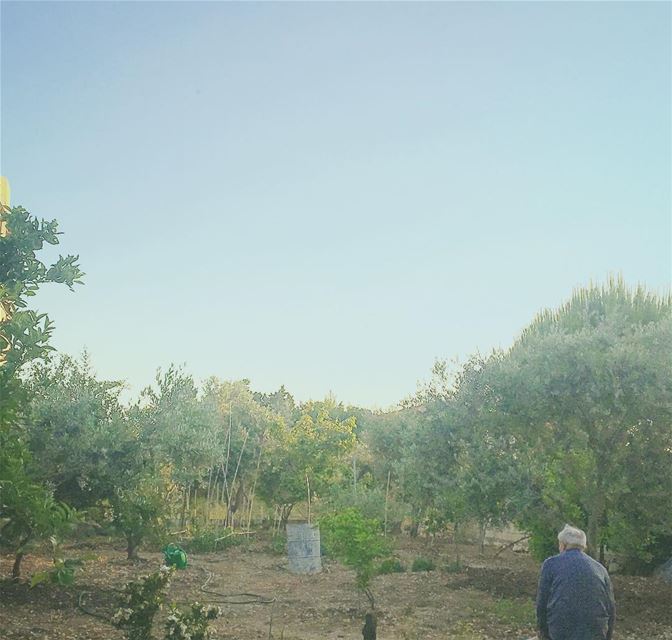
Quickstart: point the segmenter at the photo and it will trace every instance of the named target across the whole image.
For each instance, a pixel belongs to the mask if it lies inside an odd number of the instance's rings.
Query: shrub
[[[207,527],[203,528],[195,528],[192,538],[184,545],[188,552],[203,553],[219,551],[235,546],[239,545],[242,541],[241,537],[233,535],[233,529],[229,528],[222,528]]]
[[[412,572],[429,571],[433,571],[435,568],[435,564],[433,560],[426,558],[422,557],[418,557],[413,560],[411,570]]]
[[[374,574],[374,562],[377,558],[384,557],[390,553],[389,544],[379,533],[380,523],[374,519],[366,519],[357,509],[348,509],[342,512],[323,517],[320,521],[320,527],[324,543],[329,554],[355,570],[357,587],[366,594],[373,607],[373,597],[368,587],[371,579]]]
[[[79,567],[83,564],[83,560],[72,558],[65,559],[63,556],[61,544],[55,536],[51,536],[50,540],[52,547],[52,554],[53,568],[49,570],[35,573],[31,578],[30,586],[32,588],[40,583],[47,582],[64,586],[73,584],[75,571]]]
[[[325,501],[329,508],[337,512],[343,511],[349,508],[355,508],[359,511],[379,521],[382,531],[385,518],[385,489],[376,487],[370,488],[358,485],[357,495],[353,495],[352,486],[332,486]],[[408,510],[407,506],[390,496],[388,500],[387,518],[388,524],[388,531],[400,530],[402,521]]]
[[[112,624],[117,628],[123,630],[125,638],[129,640],[150,640],[153,621],[156,614],[162,607],[167,587],[174,572],[172,568],[162,566],[160,570],[143,578],[138,582],[131,582],[127,583],[121,596],[118,609],[112,618]]]
[[[528,546],[531,556],[538,562],[542,562],[547,558],[558,553],[557,532],[553,530],[540,530],[532,532],[528,542]]]
[[[460,573],[464,571],[464,566],[460,562],[456,561],[451,561],[446,564],[443,568],[444,572],[453,574],[456,573]]]
[[[396,573],[404,573],[406,570],[406,568],[401,562],[398,558],[389,558],[382,561],[378,567],[376,572],[381,575]]]
[[[41,583],[46,582],[63,586],[68,586],[74,584],[74,578],[75,570],[83,564],[82,560],[78,559],[67,559],[57,558],[53,560],[54,566],[51,570],[38,572],[32,575],[30,584],[31,588]]]
[[[270,540],[268,547],[269,552],[275,555],[284,555],[286,551],[286,538],[283,534],[279,534],[273,536]]]
[[[195,601],[191,606],[190,610],[186,612],[181,611],[175,607],[171,607],[171,611],[167,619],[165,626],[166,631],[165,640],[206,640],[211,637],[208,627],[210,621],[215,619],[221,615],[221,611],[219,607],[211,606],[207,607]]]

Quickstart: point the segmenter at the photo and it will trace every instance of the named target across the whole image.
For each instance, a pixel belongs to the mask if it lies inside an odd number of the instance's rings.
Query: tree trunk
[[[131,534],[127,534],[126,538],[127,542],[127,560],[139,560],[138,551],[139,541]]]
[[[184,488],[183,486],[182,493],[182,503],[180,515],[180,529],[184,529],[186,525],[186,517],[188,505],[188,491],[189,491],[188,487]]]
[[[366,613],[364,626],[362,629],[363,640],[376,640],[377,636],[377,618],[375,613],[373,611]]]
[[[20,542],[18,546],[16,551],[15,558],[12,569],[12,579],[14,582],[18,582],[20,577],[21,567],[21,563],[25,553],[24,549],[25,547],[31,539],[33,533],[28,533]]]
[[[602,524],[604,517],[605,506],[604,495],[599,488],[597,494],[590,504],[590,508],[588,516],[587,537],[587,551],[590,556],[594,558],[598,558],[598,552],[601,544]]]
[[[484,549],[486,533],[487,533],[487,527],[485,522],[481,522],[479,525],[479,553],[482,557],[485,553]]]
[[[198,486],[194,486],[192,495],[190,501],[190,521],[193,525],[193,523],[199,522],[198,517]]]
[[[206,495],[205,511],[205,515],[206,527],[209,523],[210,519],[210,507],[212,484],[212,466],[209,470],[208,481]]]
[[[191,496],[191,483],[189,483],[186,488],[186,505],[185,526],[187,521],[191,522],[190,508]]]
[[[289,504],[282,505],[280,519],[279,530],[282,530],[284,533],[289,518],[294,505],[293,503]]]
[[[453,539],[455,550],[456,557],[455,562],[459,568],[461,560],[460,557],[460,551],[458,541],[458,535],[459,523],[455,521],[453,529]]]
[[[15,558],[12,569],[12,579],[14,582],[18,582],[20,577],[21,567],[21,562],[24,556],[24,552],[16,552]]]

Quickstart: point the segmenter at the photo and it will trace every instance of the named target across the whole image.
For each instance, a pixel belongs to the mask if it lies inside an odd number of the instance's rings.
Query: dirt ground
[[[378,576],[371,582],[378,611],[378,637],[382,640],[520,640],[534,636],[534,603],[538,566],[527,554],[507,551],[494,559],[497,547],[487,547],[485,556],[479,556],[475,547],[461,546],[464,571],[450,571],[455,548],[438,540],[434,546],[402,536],[396,543],[397,555],[408,568],[417,556],[432,557],[438,569],[430,572],[409,572]],[[365,603],[354,589],[354,573],[327,559],[323,573],[310,576],[295,576],[288,571],[285,557],[273,554],[262,540],[242,546],[218,553],[189,555],[189,567],[175,576],[168,595],[171,602],[218,601],[225,615],[214,623],[215,637],[224,640],[270,639],[303,640],[360,639]],[[142,563],[128,563],[120,547],[102,543],[91,549],[73,549],[71,555],[89,555],[72,588],[41,584],[30,590],[27,580],[32,573],[50,567],[48,557],[27,556],[24,561],[25,580],[18,584],[0,580],[0,640],[122,640],[123,634],[106,621],[81,611],[79,601],[87,611],[108,619],[114,611],[117,592],[129,580],[151,573],[162,563],[161,553],[145,553]],[[616,640],[672,640],[672,588],[655,579],[613,576],[618,613]],[[12,558],[0,556],[0,576],[9,575]],[[254,594],[237,598],[254,602],[237,605],[220,594]],[[256,595],[273,602],[262,605]]]

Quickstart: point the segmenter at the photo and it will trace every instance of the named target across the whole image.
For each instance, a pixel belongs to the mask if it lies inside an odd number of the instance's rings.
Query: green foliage
[[[662,531],[642,536],[637,523],[623,522],[628,516],[628,512],[612,517],[609,527],[617,532],[619,537],[615,543],[610,546],[610,550],[615,556],[621,573],[643,575],[649,575],[658,567],[663,564],[672,557],[672,534],[668,531]]]
[[[260,496],[270,505],[285,505],[284,515],[285,521],[293,504],[305,500],[307,496],[306,476],[309,480],[312,494],[318,496],[326,495],[331,485],[337,483],[347,467],[346,457],[355,444],[355,421],[353,417],[342,420],[332,418],[326,408],[316,409],[314,403],[305,409],[303,414],[291,428],[282,423],[276,424],[271,433],[271,437],[261,470],[258,487]]]
[[[356,573],[356,586],[366,593],[371,579],[375,573],[374,561],[378,558],[386,556],[390,553],[390,546],[387,540],[380,535],[380,521],[365,518],[360,512],[354,509],[349,509],[342,512],[325,516],[320,519],[320,527],[321,537],[329,554],[347,566],[354,569]]]
[[[41,583],[46,582],[63,586],[68,586],[74,583],[75,570],[84,563],[81,559],[63,557],[61,544],[55,536],[50,536],[50,542],[52,546],[53,568],[49,570],[35,573],[31,578],[30,584],[31,588]]]
[[[153,622],[156,614],[163,606],[165,599],[165,593],[174,572],[173,568],[164,566],[159,570],[135,582],[127,583],[120,598],[117,610],[111,619],[113,626],[124,631],[124,637],[128,640],[151,640]]]
[[[59,257],[58,261],[49,267],[36,256],[45,244],[58,244],[57,221],[39,221],[21,207],[0,209],[0,218],[7,224],[8,234],[0,237],[0,399],[0,522],[0,544],[11,547],[17,555],[14,577],[18,578],[20,560],[32,540],[58,533],[63,525],[63,510],[58,500],[54,499],[52,487],[42,482],[32,474],[30,453],[24,427],[28,395],[17,374],[24,365],[39,358],[45,357],[51,348],[48,343],[53,327],[46,314],[38,314],[28,308],[28,299],[36,294],[41,285],[48,283],[62,283],[71,288],[81,282],[82,273],[77,266],[75,256]]]
[[[533,626],[536,622],[536,613],[534,603],[527,599],[516,599],[500,598],[495,601],[492,608],[492,614],[495,619],[502,623],[510,625],[524,625]]]
[[[523,332],[519,340],[520,345],[540,335],[548,335],[559,331],[565,334],[581,333],[586,330],[595,329],[616,319],[621,328],[643,326],[659,322],[661,318],[669,315],[672,304],[672,295],[659,296],[640,285],[633,289],[628,287],[622,277],[610,277],[605,285],[590,284],[586,287],[576,289],[569,300],[556,309],[547,309],[540,312],[533,321]]]
[[[451,561],[445,564],[442,569],[445,573],[454,574],[463,573],[465,566],[459,562],[455,560],[456,561]]]
[[[285,555],[287,548],[287,544],[286,535],[279,534],[272,537],[267,548],[269,552],[275,555]]]
[[[184,543],[188,551],[201,553],[221,551],[242,544],[243,540],[241,536],[235,536],[232,528],[212,527],[195,527],[191,539]]]
[[[0,508],[0,515],[4,515],[7,519],[1,530],[0,541],[4,547],[9,547],[18,557],[27,553],[32,543],[50,536],[60,538],[68,533],[76,521],[76,512],[66,504],[54,500],[50,491],[31,482],[30,478],[21,473],[15,473],[13,482],[5,490],[3,497],[6,501]]]
[[[37,257],[37,253],[47,244],[58,245],[58,225],[56,221],[39,221],[21,206],[9,209],[3,208],[0,215],[7,225],[9,233],[5,236],[0,236],[0,303],[11,318],[0,325],[0,352],[4,353],[5,363],[0,369],[0,390],[24,364],[45,355],[52,348],[47,345],[54,326],[45,314],[39,314],[27,308],[29,298],[35,295],[42,284],[53,283],[65,284],[72,290],[75,284],[81,284],[83,275],[77,263],[78,256],[61,256],[52,266],[47,266]]]
[[[416,557],[413,561],[411,568],[411,572],[432,571],[436,569],[435,562],[431,559],[423,557]]]
[[[587,530],[590,551],[596,553],[602,544],[623,557],[649,563],[655,546],[672,528],[672,351],[672,300],[639,289],[629,290],[622,281],[612,281],[605,286],[579,290],[565,306],[540,314],[509,351],[473,358],[453,374],[444,363],[434,368],[434,379],[406,410],[418,414],[415,425],[396,436],[399,476],[416,523],[426,512],[456,524],[475,519],[482,529],[511,521],[532,534],[531,549],[539,559],[555,552],[557,530],[570,521]],[[390,433],[378,440],[390,448]]]
[[[42,583],[47,582],[64,586],[68,586],[74,584],[75,570],[83,564],[82,560],[78,559],[66,559],[58,558],[54,560],[54,566],[51,570],[39,572],[32,575],[30,583],[31,588]]]
[[[209,466],[215,462],[215,454],[221,451],[221,444],[216,441],[222,438],[215,404],[201,401],[198,390],[192,377],[179,368],[172,366],[165,371],[158,370],[154,386],[143,390],[140,403],[132,409],[130,419],[137,424],[138,438],[143,445],[170,465],[171,480],[184,487],[200,480],[206,472]]]
[[[519,457],[530,461],[530,500],[519,521],[528,529],[571,521],[587,529],[589,548],[594,554],[604,542],[614,551],[622,546],[627,555],[645,553],[634,541],[645,540],[672,528],[672,413],[671,300],[646,294],[643,289],[629,290],[620,282],[611,282],[607,287],[582,290],[556,313],[544,312],[491,372],[490,383],[496,397],[495,410],[509,430],[509,437],[515,439]]]
[[[126,486],[119,486],[110,497],[110,502],[112,521],[117,530],[125,536],[127,543],[127,554],[129,559],[137,558],[137,551],[141,543],[150,536],[160,539],[165,532],[168,522],[169,508],[166,502],[167,489],[163,478],[148,475],[138,478],[132,478],[133,483]]]
[[[530,599],[506,598],[497,598],[491,600],[480,599],[472,604],[473,614],[480,619],[485,619],[490,620],[497,624],[505,625],[510,628],[513,626],[520,628],[520,627],[533,628],[536,622],[536,613],[534,601]]]
[[[406,568],[398,558],[387,558],[382,561],[376,568],[376,574],[381,575],[397,573],[402,573],[406,572]]]
[[[193,603],[188,611],[182,611],[173,606],[170,611],[165,626],[166,631],[165,636],[165,640],[206,640],[212,637],[209,628],[209,623],[221,615],[220,607],[208,606],[196,602]]]
[[[31,396],[30,408],[26,426],[26,435],[32,458],[30,469],[32,475],[53,487],[55,498],[81,509],[90,508],[109,494],[111,477],[117,474],[118,464],[127,465],[128,459],[124,460],[120,450],[124,437],[123,412],[118,400],[122,383],[97,380],[86,352],[79,361],[65,355],[33,366],[28,373],[26,384]]]
[[[166,597],[166,591],[175,572],[174,568],[163,566],[159,570],[137,581],[132,581],[126,584],[118,603],[118,608],[111,620],[113,625],[124,632],[124,637],[128,640],[151,640],[155,616],[163,607]],[[217,607],[203,605],[195,601],[184,611],[172,605],[165,623],[165,640],[206,640],[211,637],[209,623],[221,615],[221,610]]]
[[[529,526],[530,537],[528,541],[528,548],[533,558],[539,562],[543,562],[546,559],[558,553],[558,541],[557,539],[558,527],[550,526],[544,523],[542,519],[538,518],[531,518]]]
[[[448,523],[448,520],[445,513],[436,507],[431,507],[426,511],[423,523],[426,532],[431,536],[435,536],[445,530]]]
[[[325,497],[324,502],[328,509],[335,511],[342,511],[350,507],[355,508],[369,517],[378,520],[383,525],[385,517],[385,486],[368,487],[364,482],[358,482],[356,495],[353,491],[351,478],[346,477],[341,484],[333,485]],[[388,501],[387,509],[388,531],[399,528],[408,510],[407,506],[399,502],[392,497]]]
[[[266,393],[254,392],[254,400],[259,404],[281,418],[285,424],[292,424],[299,418],[300,412],[292,395],[285,389],[283,384],[276,392]]]

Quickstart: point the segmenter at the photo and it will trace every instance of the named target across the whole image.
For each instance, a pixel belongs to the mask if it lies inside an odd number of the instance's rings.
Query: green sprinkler
[[[171,543],[163,550],[165,562],[166,566],[174,566],[178,569],[185,569],[187,566],[187,556],[182,548],[175,544]]]

